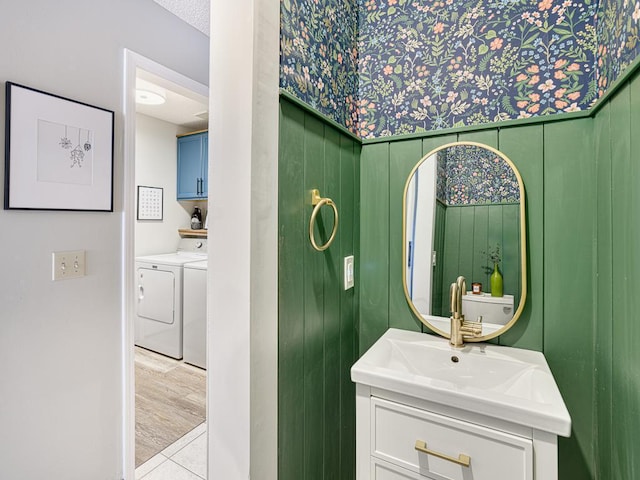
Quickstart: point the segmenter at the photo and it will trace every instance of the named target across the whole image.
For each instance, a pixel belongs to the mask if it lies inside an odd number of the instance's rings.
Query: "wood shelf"
[[[178,229],[179,234],[182,236],[195,237],[199,237],[206,238],[208,234],[208,230],[206,229],[200,229],[196,230],[188,229]]]

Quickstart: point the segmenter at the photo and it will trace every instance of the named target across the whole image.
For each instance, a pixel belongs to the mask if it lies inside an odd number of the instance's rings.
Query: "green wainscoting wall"
[[[640,343],[640,296],[637,290],[640,278],[640,78],[636,74],[618,90],[594,116],[594,137],[597,167],[597,305],[595,349],[598,393],[597,404],[597,445],[599,456],[598,479],[640,479]]]
[[[355,473],[355,388],[350,379],[350,369],[358,354],[357,347],[358,297],[355,289],[344,291],[342,258],[353,253],[358,258],[360,142],[356,140],[282,97],[280,105],[279,174],[279,480],[353,480]],[[309,191],[318,188],[322,196],[334,199],[339,211],[339,227],[335,242],[326,250],[320,253],[312,248],[309,238],[309,220],[312,212]],[[316,233],[317,243],[324,243],[333,226],[333,212],[325,206],[318,217]]]
[[[432,315],[439,316],[447,315],[449,305],[448,301],[443,304],[444,283],[443,279],[444,275],[444,262],[440,261],[436,258],[436,264],[433,269],[433,275],[431,303]],[[435,206],[434,230],[433,239],[434,243],[433,247],[436,252],[444,252],[445,234],[445,224],[447,207],[440,201],[436,199]]]
[[[442,241],[441,257],[442,269],[441,276],[434,279],[435,288],[440,291],[440,298],[433,311],[439,310],[449,317],[449,285],[455,281],[460,274],[466,277],[467,289],[471,291],[471,282],[482,282],[483,291],[490,292],[490,276],[494,266],[488,264],[486,256],[481,252],[486,252],[497,244],[500,245],[502,260],[500,267],[504,284],[504,294],[514,295],[514,312],[519,303],[521,284],[520,253],[520,206],[516,204],[505,205],[451,206],[446,207],[444,226],[445,232]],[[492,267],[488,274],[487,267]]]
[[[521,173],[525,186],[528,256],[528,286],[526,307],[518,323],[498,340],[500,344],[544,351],[574,421],[572,438],[559,440],[559,479],[578,480],[595,478],[595,358],[593,329],[595,280],[596,188],[595,156],[593,146],[593,118],[571,120],[410,139],[363,144],[361,162],[360,354],[364,352],[389,327],[420,331],[423,327],[408,308],[402,285],[402,240],[401,221],[404,183],[414,163],[435,147],[454,141],[477,141],[499,149],[511,159]]]
[[[555,117],[544,123],[515,125],[406,139],[394,138],[364,144],[281,96],[280,132],[279,429],[279,467],[281,480],[354,479],[354,388],[349,378],[349,366],[390,327],[419,331],[424,329],[407,305],[402,284],[402,197],[405,180],[415,162],[435,147],[458,140],[476,141],[498,148],[512,160],[521,173],[526,188],[527,258],[527,303],[519,323],[495,341],[501,344],[544,351],[573,420],[572,437],[559,439],[559,479],[564,480],[633,480],[640,477],[640,457],[637,446],[640,436],[640,297],[635,290],[640,278],[640,78],[628,76],[621,87],[587,117]],[[309,212],[307,193],[316,187],[340,205],[340,228],[336,245],[323,253],[312,251],[307,236]],[[341,290],[341,257],[356,254],[356,290]],[[322,216],[324,229],[331,229],[331,216]]]

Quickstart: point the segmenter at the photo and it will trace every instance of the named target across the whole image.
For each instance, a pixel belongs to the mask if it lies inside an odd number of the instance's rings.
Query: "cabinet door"
[[[208,133],[203,133],[202,136],[202,177],[200,197],[204,198],[208,198]]]
[[[177,199],[194,199],[199,198],[200,184],[202,177],[202,135],[184,136],[178,139],[177,179]]]

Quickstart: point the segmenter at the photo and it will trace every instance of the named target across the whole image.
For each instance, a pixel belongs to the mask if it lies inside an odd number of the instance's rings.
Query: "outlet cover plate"
[[[52,280],[55,281],[77,278],[85,276],[86,256],[86,252],[83,250],[79,250],[73,251],[52,252]]]

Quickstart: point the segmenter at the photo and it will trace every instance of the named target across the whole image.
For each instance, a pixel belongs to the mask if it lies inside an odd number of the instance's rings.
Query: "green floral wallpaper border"
[[[640,17],[640,0],[528,0],[439,0],[428,2],[404,0],[282,0],[281,5],[281,88],[360,137],[366,139],[585,110],[589,108],[639,55],[638,24]]]
[[[408,0],[365,0],[360,10],[359,54],[360,102],[362,106],[358,132],[362,138],[413,133],[549,114],[584,110],[596,97],[594,64],[595,30],[592,24],[596,6],[583,1],[559,0],[523,0],[509,1],[447,0],[428,3]]]
[[[280,22],[280,87],[351,131],[354,131],[358,116],[356,105],[358,95],[357,50],[358,8],[356,0],[282,0]]]
[[[444,151],[438,152],[437,163],[436,190],[436,198],[447,206],[490,205],[501,204],[512,204],[520,202],[520,192],[517,178],[510,166],[501,158],[488,150],[480,147],[468,145],[450,146]]]
[[[596,26],[598,42],[597,53],[597,80],[598,93],[601,97],[615,80],[619,78],[640,54],[639,30],[640,14],[640,1],[624,0],[601,0],[598,7]]]

